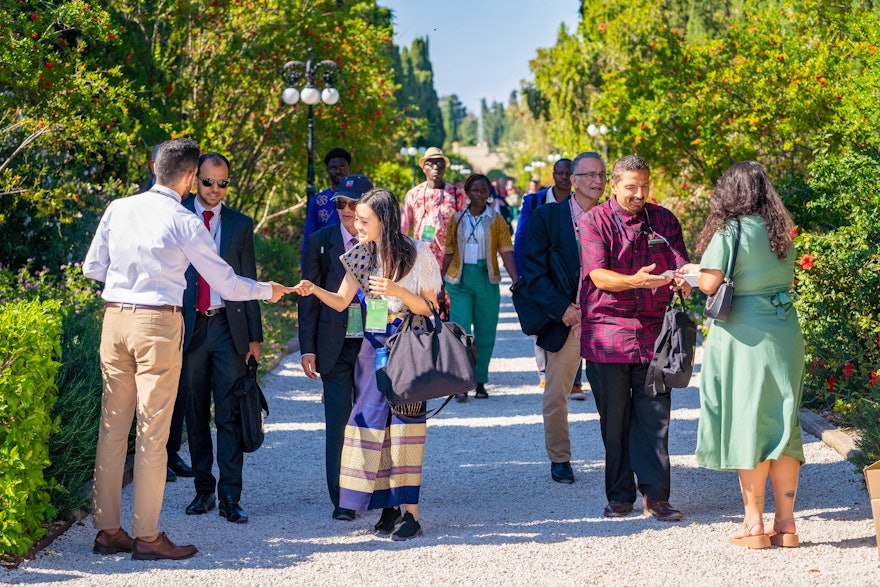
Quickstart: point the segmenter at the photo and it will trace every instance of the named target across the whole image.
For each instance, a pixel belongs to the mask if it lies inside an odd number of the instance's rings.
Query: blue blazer
[[[548,351],[559,352],[569,335],[570,327],[564,325],[561,320],[570,303],[576,303],[580,272],[579,248],[573,226],[569,202],[567,198],[559,202],[555,202],[536,208],[529,224],[525,241],[523,266],[529,292],[541,292],[541,301],[547,316],[554,320],[554,325],[537,337],[537,344]]]
[[[252,218],[223,204],[220,214],[220,240],[218,253],[232,268],[240,276],[257,279]],[[260,305],[258,301],[224,301],[227,318],[235,348],[243,356],[249,351],[249,342],[263,342]],[[191,341],[195,321],[197,292],[197,281],[198,273],[191,265],[186,272],[187,287],[184,293],[182,312],[185,326],[183,350],[186,351]],[[182,201],[183,206],[195,213],[195,196],[191,195]]]

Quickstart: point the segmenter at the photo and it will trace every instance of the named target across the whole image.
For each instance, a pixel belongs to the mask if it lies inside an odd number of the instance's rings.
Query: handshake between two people
[[[272,286],[272,295],[267,301],[274,303],[278,302],[284,295],[294,292],[296,290],[292,287],[286,286],[277,282],[271,281],[267,282]]]

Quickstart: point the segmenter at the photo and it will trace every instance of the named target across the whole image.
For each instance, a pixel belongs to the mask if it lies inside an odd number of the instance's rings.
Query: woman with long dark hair
[[[683,273],[699,271],[699,287],[705,294],[715,293],[725,278],[739,232],[739,246],[733,270],[734,294],[728,319],[711,324],[704,351],[700,385],[701,404],[696,455],[698,465],[709,469],[737,471],[745,510],[744,522],[728,537],[732,544],[754,548],[799,546],[793,511],[800,467],[804,460],[799,414],[804,372],[804,343],[791,290],[794,270],[793,221],[763,167],[755,162],[738,162],[722,175],[711,197],[709,216],[698,240],[697,252],[702,254],[700,265],[684,266]],[[776,506],[772,530],[765,530],[763,521],[765,485],[769,475]]]
[[[468,207],[454,215],[448,223],[445,255],[441,272],[445,279],[450,300],[450,320],[461,325],[469,334],[473,332],[477,352],[475,397],[481,399],[489,398],[485,385],[488,381],[489,365],[495,344],[500,304],[500,286],[501,276],[498,264],[499,254],[513,282],[517,280],[511,237],[506,220],[488,205],[490,198],[490,182],[487,176],[475,173],[467,178],[464,188],[468,198]],[[459,401],[466,400],[467,392],[457,396]]]
[[[355,369],[355,401],[345,434],[340,481],[340,507],[359,511],[382,508],[382,514],[374,529],[381,534],[390,534],[393,540],[407,540],[421,535],[418,507],[426,426],[424,415],[401,418],[393,414],[378,388],[376,379],[377,353],[408,312],[420,316],[432,316],[431,304],[436,308],[441,279],[436,259],[426,244],[412,240],[400,232],[400,209],[396,197],[385,189],[375,189],[368,192],[358,201],[355,224],[360,242],[340,258],[348,273],[337,292],[329,292],[304,279],[293,290],[302,295],[315,295],[325,304],[339,311],[346,310],[357,295],[365,306],[365,298],[384,301],[368,311],[379,312],[386,326],[384,332],[366,332]],[[426,327],[422,318],[414,321],[414,325]],[[373,322],[369,312],[366,321]]]

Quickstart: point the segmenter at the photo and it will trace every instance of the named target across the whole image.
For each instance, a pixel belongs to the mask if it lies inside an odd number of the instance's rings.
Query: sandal
[[[480,399],[488,399],[489,395],[486,391],[483,383],[477,383],[475,391],[475,398]]]
[[[756,534],[752,533],[757,529],[762,529],[763,523],[759,522],[749,527],[747,523],[743,522],[728,538],[729,543],[738,546],[746,547],[752,549],[761,549],[771,547],[771,537],[762,533]],[[743,535],[735,535],[741,532]]]
[[[778,522],[774,521],[774,532],[769,535],[770,541],[773,546],[793,548],[799,546],[799,536],[795,533],[784,533],[778,530],[779,526],[785,523],[794,521],[793,519],[789,519]]]

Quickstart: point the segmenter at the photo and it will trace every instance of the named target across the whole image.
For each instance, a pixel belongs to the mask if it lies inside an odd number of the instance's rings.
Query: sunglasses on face
[[[358,203],[357,201],[345,201],[341,199],[335,199],[335,206],[337,210],[342,210],[346,208],[346,205],[350,210],[354,211]]]
[[[203,178],[199,177],[201,184],[205,187],[212,187],[216,183],[220,189],[224,189],[228,187],[230,183],[230,179],[221,179],[221,180],[209,178]]]

